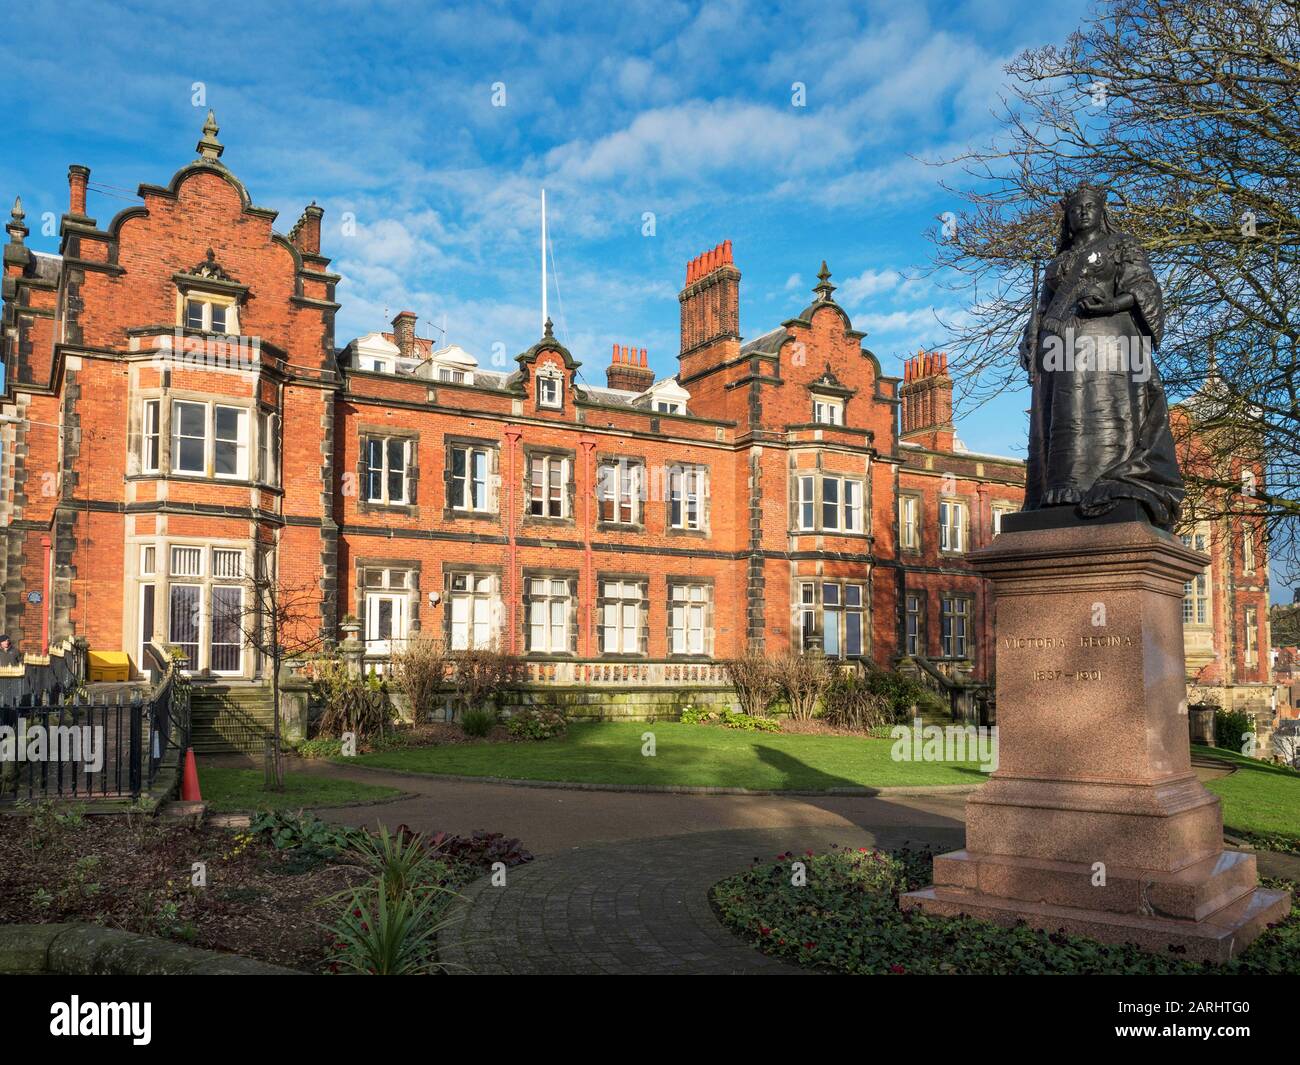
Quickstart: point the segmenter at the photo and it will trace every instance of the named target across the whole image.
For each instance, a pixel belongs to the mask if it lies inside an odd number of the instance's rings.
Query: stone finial
[[[819,282],[813,290],[817,295],[818,302],[831,302],[833,293],[837,287],[830,283],[831,274],[824,259],[818,274]]]
[[[554,339],[552,319],[548,316],[544,324],[544,331],[543,340],[552,340]]]
[[[214,111],[210,109],[202,128],[203,136],[199,141],[196,147],[201,158],[215,162],[223,153],[224,147],[216,136],[219,130],[215,117]]]
[[[20,197],[16,196],[11,212],[11,218],[5,227],[12,244],[23,245],[25,236],[30,232],[24,223],[25,216]]]

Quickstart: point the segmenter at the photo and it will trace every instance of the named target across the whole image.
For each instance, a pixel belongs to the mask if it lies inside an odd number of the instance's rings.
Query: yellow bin
[[[121,651],[89,651],[89,682],[125,682],[129,680],[130,667],[128,653]]]

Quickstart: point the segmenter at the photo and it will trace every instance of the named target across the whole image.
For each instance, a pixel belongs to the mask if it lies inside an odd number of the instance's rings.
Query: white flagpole
[[[541,304],[542,333],[545,333],[545,324],[548,318],[547,305],[547,248],[546,205],[545,188],[541,192],[541,217],[542,221],[541,230],[541,281],[542,285]]]

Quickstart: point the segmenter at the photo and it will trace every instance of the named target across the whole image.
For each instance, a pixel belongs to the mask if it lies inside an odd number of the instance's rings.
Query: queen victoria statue
[[[1081,519],[1103,517],[1123,499],[1140,502],[1154,525],[1170,531],[1176,523],[1184,492],[1174,447],[1165,394],[1152,356],[1163,331],[1162,293],[1143,250],[1133,238],[1114,230],[1105,205],[1105,189],[1084,184],[1064,199],[1058,251],[1045,270],[1044,283],[1022,343],[1021,356],[1032,382],[1031,420],[1024,511],[1071,506]]]

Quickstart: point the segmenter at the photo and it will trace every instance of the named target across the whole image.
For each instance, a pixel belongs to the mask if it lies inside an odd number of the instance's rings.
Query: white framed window
[[[280,417],[273,412],[261,411],[258,416],[258,480],[273,487],[280,486]]]
[[[202,297],[192,294],[184,298],[183,317],[184,327],[189,330],[228,334],[238,334],[238,313],[233,301],[228,301],[213,297]]]
[[[811,635],[821,634],[823,653],[830,658],[860,657],[864,652],[864,628],[865,614],[863,585],[850,583],[803,581],[799,587],[800,628],[805,648]],[[820,584],[820,601],[817,593]]]
[[[645,653],[647,636],[644,623],[645,591],[643,582],[631,580],[601,580],[600,587],[601,650],[605,654],[636,655]]]
[[[660,413],[679,414],[683,413],[683,405],[679,402],[664,400],[656,400],[655,405],[655,410]]]
[[[562,378],[557,374],[542,373],[537,377],[537,399],[539,406],[551,408],[560,408],[562,404]]]
[[[409,595],[389,592],[368,592],[366,596],[366,621],[365,636],[366,654],[389,654],[401,646],[407,635]]]
[[[1257,532],[1253,522],[1246,521],[1241,524],[1242,538],[1242,546],[1243,572],[1247,574],[1254,574],[1256,567],[1256,556],[1255,543]]]
[[[237,675],[243,672],[243,650],[245,642],[243,628],[243,597],[244,589],[240,586],[216,585],[211,589],[212,603],[209,626],[209,658],[211,671],[216,674]]]
[[[670,653],[677,655],[706,655],[710,653],[711,638],[710,613],[712,589],[708,584],[674,583],[669,588],[670,606]]]
[[[1249,605],[1244,608],[1244,665],[1248,668],[1255,668],[1258,664],[1258,617],[1257,608],[1253,605]]]
[[[412,441],[405,437],[365,436],[364,441],[366,460],[366,502],[384,505],[401,505],[408,502],[409,492],[409,470]]]
[[[687,530],[701,530],[704,526],[704,503],[707,493],[707,480],[708,472],[705,467],[691,466],[675,466],[670,468],[668,478],[669,525],[673,528]]]
[[[161,422],[161,401],[157,399],[143,401],[142,412],[142,436],[141,469],[143,473],[158,473],[160,468]]]
[[[924,637],[924,599],[922,595],[914,593],[908,593],[905,600],[905,619],[906,655],[915,656],[923,654],[925,646]]]
[[[1209,624],[1210,614],[1210,573],[1208,565],[1200,574],[1185,583],[1183,606],[1183,621],[1185,625],[1205,626]],[[1182,542],[1198,552],[1207,553],[1209,537],[1208,526],[1200,525],[1192,532],[1181,535]]]
[[[213,477],[223,479],[248,479],[248,412],[246,408],[186,400],[174,400],[171,407],[172,427],[172,472]]]
[[[998,505],[994,505],[991,510],[992,530],[992,536],[1000,535],[1002,531],[1002,520],[1008,514],[1016,512],[1014,507]]]
[[[490,494],[490,478],[493,456],[492,450],[484,446],[454,445],[450,449],[451,468],[449,505],[452,509],[485,512],[495,510]]]
[[[153,543],[140,546],[139,576],[152,577],[156,575],[156,547]]]
[[[466,373],[462,370],[457,370],[447,367],[439,367],[438,380],[442,382],[451,383],[466,383]]]
[[[170,553],[170,574],[173,578],[178,577],[202,577],[204,573],[204,548],[196,546],[172,545]]]
[[[640,462],[628,460],[605,460],[600,463],[598,470],[597,491],[599,518],[600,522],[623,524],[639,524],[641,520],[641,508],[644,467]]]
[[[570,581],[564,578],[531,578],[528,582],[529,601],[528,606],[529,635],[528,648],[531,654],[566,654],[571,652],[569,620],[572,607]]]
[[[954,658],[970,658],[969,626],[970,616],[970,598],[961,596],[944,596],[941,601],[941,648],[943,656]]]
[[[187,672],[200,669],[199,646],[202,629],[202,585],[172,582],[169,589],[168,639],[170,644],[180,650],[187,659]]]
[[[813,421],[820,424],[837,425],[844,425],[844,405],[841,399],[815,398],[813,402]]]
[[[899,495],[899,529],[900,547],[905,550],[916,551],[920,549],[920,498],[913,495]]]
[[[950,500],[941,500],[939,504],[940,550],[948,552],[961,552],[965,551],[966,504]]]
[[[533,454],[530,461],[530,475],[529,514],[538,517],[563,518],[568,516],[568,487],[570,464],[567,457],[558,455],[543,455]]]
[[[452,650],[479,649],[491,648],[496,644],[501,610],[497,578],[495,574],[472,571],[452,572],[449,576],[450,645]]]
[[[242,579],[244,575],[244,552],[239,549],[214,548],[212,552],[212,574],[214,578],[223,579]]]
[[[847,532],[857,533],[863,531],[864,514],[863,505],[863,482],[855,479],[826,475],[802,474],[797,477],[797,512],[798,530],[805,531]]]

